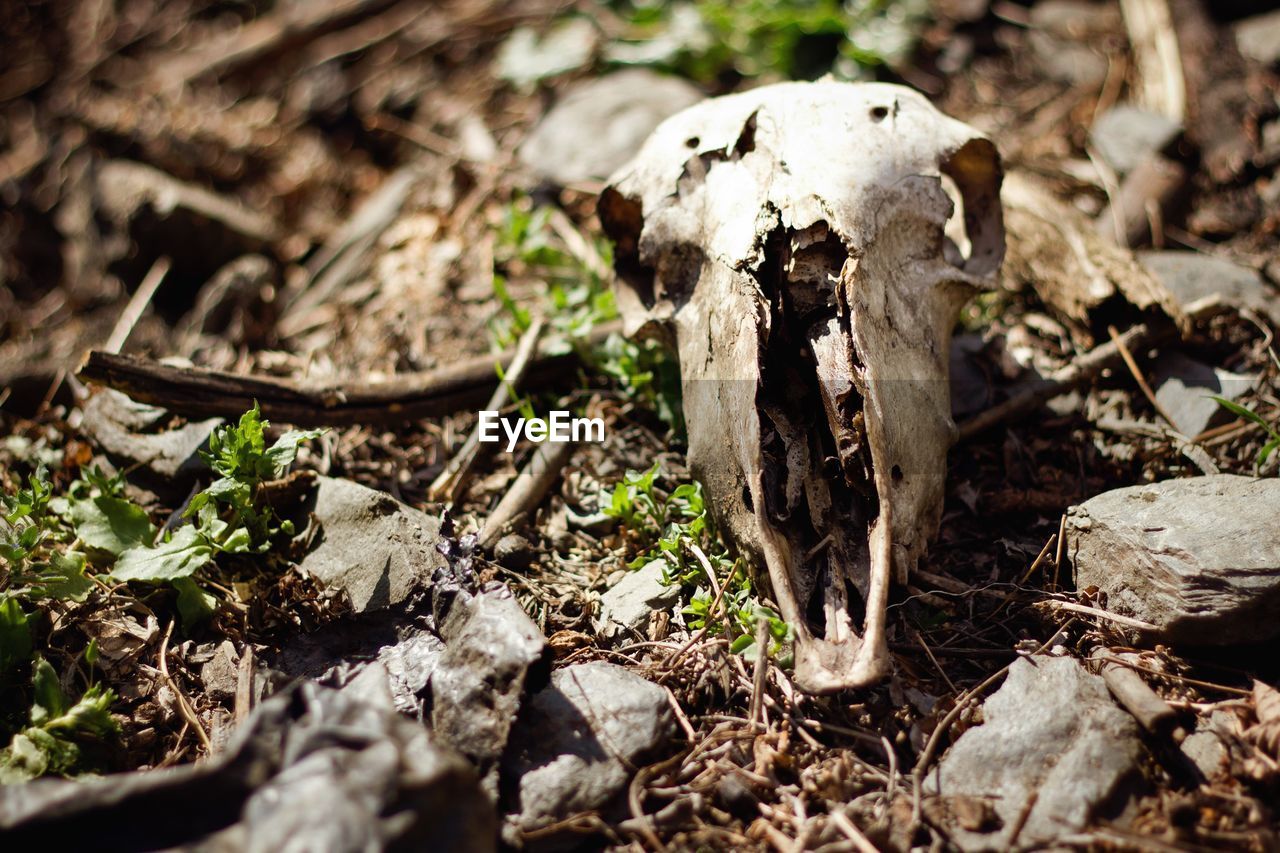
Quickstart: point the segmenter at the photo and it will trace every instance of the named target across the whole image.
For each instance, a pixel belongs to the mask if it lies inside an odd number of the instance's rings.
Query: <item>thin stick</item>
[[[1117,348],[1122,359],[1141,390],[1156,411],[1172,429],[1177,430],[1177,425],[1172,417],[1157,400],[1155,393],[1143,375],[1129,348],[1114,326],[1109,326],[1108,331],[1111,338]]]
[[[759,616],[757,620],[755,641],[757,653],[752,680],[752,693],[749,708],[749,720],[754,724],[760,720],[762,710],[761,705],[768,663],[769,624],[767,619],[763,616]]]
[[[170,620],[163,638],[159,654],[159,668],[164,679],[175,695],[179,710],[184,719],[196,732],[208,755],[212,753],[211,741],[203,726],[193,710],[188,704],[182,692],[170,674],[167,665],[167,653],[174,622]]]
[[[924,639],[921,633],[916,630],[915,635],[917,642],[938,671],[953,693],[959,692],[957,688],[938,661]]]
[[[500,409],[518,386],[545,326],[544,321],[540,318],[535,320],[521,338],[514,354],[504,371],[502,377],[484,409],[490,411]],[[461,448],[431,485],[427,493],[430,500],[437,501],[447,494],[454,501],[478,455],[481,423],[478,421]]]
[[[1039,790],[1033,789],[1025,802],[1016,819],[1013,825],[1008,838],[1005,843],[1008,849],[1014,849],[1015,842],[1021,833],[1038,799]]]
[[[105,352],[119,353],[138,321],[171,268],[171,260],[166,256],[162,256],[154,262],[123,311],[103,348]]]
[[[1062,566],[1065,547],[1066,521],[1067,517],[1065,513],[1060,517],[1060,523],[1058,533],[1058,538],[1055,556],[1054,575],[1053,583],[1055,590],[1059,587],[1059,579]]]
[[[853,844],[860,853],[878,853],[877,848],[838,807],[830,813],[831,820],[835,825]]]
[[[575,446],[572,442],[547,442],[541,443],[485,522],[478,537],[478,544],[483,548],[489,548],[497,541],[504,529],[509,523],[538,505],[556,479],[572,454]]]
[[[709,629],[709,621],[696,633],[675,653],[662,664],[666,670],[658,680],[660,684],[673,672],[675,666],[692,647],[705,637]],[[708,621],[711,614],[715,613],[718,609],[724,593],[728,586],[728,583],[722,585],[708,612]]]
[[[254,651],[251,644],[245,643],[241,658],[239,662],[234,708],[234,720],[237,725],[243,722],[248,716],[252,708],[254,664]]]
[[[1139,104],[1180,124],[1185,120],[1187,94],[1181,52],[1167,0],[1120,0],[1119,4],[1135,57],[1140,85],[1137,92]]]
[[[698,742],[697,736],[686,714],[680,706],[678,701],[670,688],[664,686],[664,690],[666,694],[669,704],[678,723],[685,734],[687,739],[691,745]]]
[[[1046,602],[1058,609],[1104,619],[1126,627],[1145,632],[1154,632],[1158,630],[1158,626],[1150,623],[1073,602],[1051,600]]]

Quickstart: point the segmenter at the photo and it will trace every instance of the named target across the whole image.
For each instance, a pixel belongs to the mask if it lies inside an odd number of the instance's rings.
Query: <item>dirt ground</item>
[[[530,312],[581,349],[615,327],[593,300],[611,284],[608,247],[594,209],[600,180],[555,186],[515,153],[544,114],[574,86],[614,69],[605,53],[634,28],[623,5],[556,2],[337,0],[317,4],[56,0],[10,5],[0,20],[0,386],[0,476],[15,495],[42,461],[57,495],[93,464],[145,475],[148,465],[112,459],[89,404],[103,386],[76,373],[89,349],[353,393],[382,380],[471,366],[464,403],[433,403],[409,420],[391,410],[295,424],[330,428],[300,449],[294,470],[355,481],[454,524],[458,536],[480,531],[537,448],[487,453],[444,493],[432,486],[463,444],[492,385],[491,355],[518,343]],[[1135,352],[1062,400],[964,438],[950,453],[941,531],[909,583],[893,588],[888,613],[893,675],[872,688],[811,697],[793,687],[784,653],[744,655],[731,619],[695,628],[687,608],[709,590],[686,582],[678,603],[626,638],[604,639],[594,622],[602,593],[655,544],[640,527],[584,523],[629,471],[656,469],[660,496],[690,482],[682,438],[653,382],[641,393],[591,357],[542,359],[519,389],[537,409],[566,408],[604,418],[607,440],[575,446],[547,493],[477,560],[479,578],[507,583],[549,642],[556,668],[598,659],[622,665],[669,690],[679,734],[634,772],[623,808],[585,811],[508,843],[533,843],[557,833],[587,847],[675,849],[948,849],[954,820],[921,786],[945,748],[982,719],[980,705],[1016,658],[1049,645],[1084,661],[1096,648],[1139,655],[1143,680],[1174,710],[1182,733],[1225,712],[1247,733],[1221,774],[1199,779],[1182,765],[1171,728],[1142,734],[1149,758],[1124,820],[1098,820],[1063,844],[1090,849],[1276,849],[1280,757],[1255,685],[1280,684],[1274,643],[1215,651],[1147,643],[1100,611],[1096,591],[1075,589],[1061,533],[1067,508],[1110,489],[1214,471],[1275,476],[1277,463],[1255,464],[1268,432],[1233,414],[1185,438],[1168,430],[1141,386],[1155,357],[1169,350],[1260,381],[1236,402],[1276,423],[1280,362],[1266,316],[1227,311]],[[299,551],[278,539],[266,552],[220,555],[196,576],[213,601],[208,619],[187,624],[169,586],[98,581],[83,600],[21,598],[39,651],[73,695],[96,677],[110,690],[119,733],[84,748],[98,773],[198,763],[252,706],[208,691],[199,667],[222,642],[264,660],[299,636],[350,618],[351,601],[297,570]],[[1151,95],[1150,64],[1116,2],[1005,2],[934,2],[906,58],[870,69],[870,77],[909,85],[997,142],[1006,172],[1034,176],[1077,213],[1096,218],[1121,192],[1090,135],[1100,115]],[[1270,3],[1168,1],[1185,87],[1185,130],[1165,153],[1181,177],[1140,211],[1138,248],[1184,249],[1256,270],[1272,300],[1280,300],[1280,84],[1275,67],[1239,53],[1232,28]],[[1072,317],[1007,270],[1004,290],[968,305],[957,330],[967,347],[962,423],[1107,342],[1116,333],[1164,318],[1119,299]],[[558,73],[521,85],[499,75],[504,47],[521,27],[540,31],[577,13],[597,26],[594,53]],[[128,494],[158,526],[176,518],[196,480],[132,479]],[[238,399],[212,386],[141,431],[155,433],[234,411]],[[0,720],[6,738],[21,729],[32,702],[32,664],[22,660],[4,680]],[[731,64],[692,82],[713,96],[784,78],[784,71]],[[260,401],[277,434],[291,420],[274,413],[269,389]],[[742,593],[770,606],[769,587],[760,577]],[[20,587],[15,571],[2,572],[0,596]]]

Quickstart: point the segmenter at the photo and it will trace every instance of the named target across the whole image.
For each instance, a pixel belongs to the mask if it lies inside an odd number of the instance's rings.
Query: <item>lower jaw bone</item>
[[[889,586],[895,575],[903,580],[938,527],[947,452],[955,429],[948,412],[947,359],[951,329],[961,304],[975,291],[992,287],[1004,246],[998,199],[1000,172],[994,146],[971,129],[944,116],[908,88],[878,84],[816,83],[773,86],[703,103],[667,120],[600,198],[601,219],[617,243],[618,297],[630,333],[658,333],[673,343],[680,359],[691,468],[704,484],[723,531],[750,558],[766,567],[779,610],[795,632],[796,683],[812,693],[872,684],[890,670],[885,625]],[[945,236],[954,208],[942,175],[950,177],[964,204],[962,247]]]

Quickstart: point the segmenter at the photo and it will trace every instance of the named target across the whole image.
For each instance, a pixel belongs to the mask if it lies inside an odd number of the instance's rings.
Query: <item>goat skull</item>
[[[722,529],[745,554],[766,566],[782,615],[796,630],[796,684],[813,693],[865,685],[887,674],[886,607],[891,576],[904,580],[939,525],[947,454],[955,430],[949,409],[948,348],[958,310],[977,289],[992,289],[1004,250],[999,159],[993,144],[969,127],[938,112],[920,94],[898,85],[822,82],[770,86],[697,104],[665,121],[600,197],[600,220],[617,245],[618,300],[629,334],[661,333],[679,352],[691,470],[704,482]],[[963,217],[953,217],[955,194],[963,205]]]

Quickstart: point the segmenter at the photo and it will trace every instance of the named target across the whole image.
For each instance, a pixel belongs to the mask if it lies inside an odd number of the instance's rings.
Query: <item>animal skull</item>
[[[936,111],[923,96],[903,86],[822,82],[772,85],[698,104],[665,121],[601,196],[599,210],[605,230],[616,241],[617,296],[629,334],[661,333],[679,352],[691,468],[707,489],[722,528],[745,554],[767,567],[777,603],[796,634],[796,681],[805,691],[822,692],[870,684],[890,670],[885,624],[891,574],[904,581],[939,524],[948,449],[955,433],[949,407],[948,349],[958,310],[977,289],[993,289],[1004,249],[998,154],[993,144],[973,129]]]

